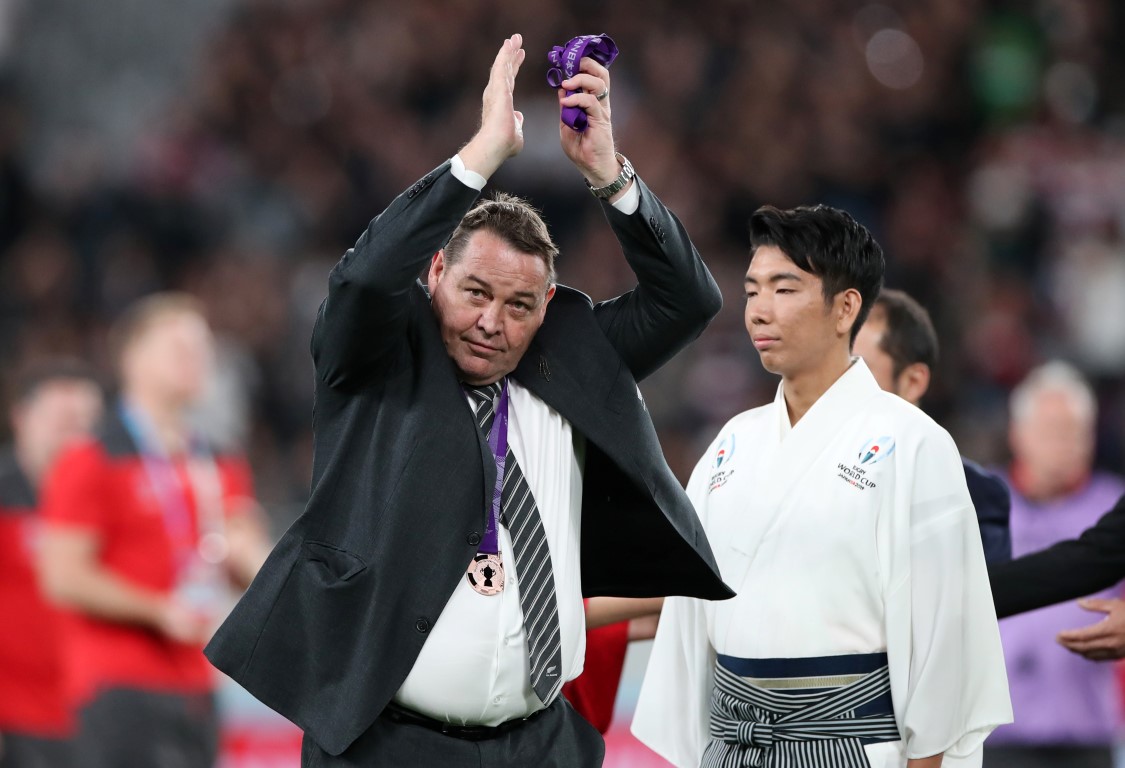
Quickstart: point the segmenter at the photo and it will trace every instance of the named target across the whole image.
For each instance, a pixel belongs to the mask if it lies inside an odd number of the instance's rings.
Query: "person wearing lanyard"
[[[46,592],[61,608],[65,691],[78,716],[75,751],[88,768],[147,768],[160,765],[208,768],[216,759],[218,734],[212,698],[216,680],[201,651],[219,619],[229,581],[247,585],[263,559],[266,546],[253,499],[249,471],[241,457],[213,452],[193,433],[186,414],[203,392],[209,374],[212,340],[201,307],[190,295],[156,293],[126,310],[112,334],[121,378],[121,401],[107,415],[92,437],[62,453],[44,485],[43,513],[46,524],[39,566]]]
[[[486,180],[523,147],[522,116],[513,106],[515,79],[525,56],[518,34],[498,50],[484,94],[481,126],[471,141],[389,204],[333,270],[311,339],[316,375],[314,474],[310,502],[207,648],[208,657],[250,692],[304,729],[303,766],[596,766],[602,763],[605,742],[558,694],[564,683],[581,673],[584,653],[583,594],[637,597],[686,594],[715,599],[730,597],[690,503],[666,463],[637,384],[700,334],[721,305],[721,294],[682,226],[615,151],[610,122],[611,85],[606,67],[574,53],[582,71],[559,83],[559,108],[580,107],[588,114],[584,133],[560,121],[561,148],[591,189],[638,283],[632,291],[596,305],[584,294],[554,282],[555,245],[542,218],[527,202],[506,194],[477,202]],[[428,262],[425,286],[416,278]]]

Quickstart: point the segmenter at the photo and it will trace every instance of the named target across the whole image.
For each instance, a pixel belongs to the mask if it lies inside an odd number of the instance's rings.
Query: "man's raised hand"
[[[610,81],[609,70],[589,57],[584,57],[580,63],[580,70],[574,77],[562,82],[558,91],[559,107],[581,107],[587,114],[587,130],[578,132],[561,122],[559,126],[562,149],[583,175],[595,187],[602,187],[611,183],[621,173],[621,166],[616,157],[612,132],[610,105]],[[565,91],[577,91],[568,96]]]
[[[514,86],[519,69],[525,58],[522,35],[516,34],[504,41],[492,65],[488,82],[483,92],[481,125],[476,134],[459,153],[466,168],[488,178],[509,158],[519,153],[524,146],[523,127],[523,114],[514,108]]]

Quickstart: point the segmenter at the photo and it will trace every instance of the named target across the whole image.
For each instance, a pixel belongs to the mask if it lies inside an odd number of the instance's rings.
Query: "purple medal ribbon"
[[[607,34],[600,35],[584,35],[573,38],[563,46],[554,46],[548,54],[548,59],[552,65],[547,74],[547,82],[553,88],[559,88],[564,80],[570,79],[579,72],[581,59],[588,56],[608,68],[617,56],[619,51],[614,41]],[[577,107],[563,107],[561,111],[561,121],[577,132],[585,132],[589,120],[584,110]],[[566,91],[568,97],[577,91]]]
[[[485,554],[498,554],[498,523],[500,516],[501,500],[504,482],[507,449],[508,415],[508,384],[505,377],[502,386],[501,393],[492,425],[488,435],[488,444],[493,453],[496,467],[496,479],[493,498],[490,508],[486,528],[478,552]]]

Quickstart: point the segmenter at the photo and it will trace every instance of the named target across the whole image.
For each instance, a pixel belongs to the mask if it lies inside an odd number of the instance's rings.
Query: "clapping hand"
[[[481,125],[476,134],[459,153],[467,169],[474,171],[488,178],[509,158],[519,153],[524,146],[523,127],[523,114],[514,108],[514,88],[517,75],[525,57],[522,35],[516,34],[504,41],[492,65],[488,82],[483,92]]]

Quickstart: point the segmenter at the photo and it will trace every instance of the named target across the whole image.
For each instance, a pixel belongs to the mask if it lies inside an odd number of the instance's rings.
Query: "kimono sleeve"
[[[1004,661],[979,531],[956,446],[942,429],[924,437],[897,477],[896,508],[909,510],[907,515],[895,515],[899,521],[892,546],[897,565],[896,581],[887,597],[887,638],[895,708],[908,759],[945,753],[944,766],[980,766],[980,746],[994,727],[1013,720]]]
[[[694,598],[675,596],[665,600],[631,729],[640,741],[678,768],[694,768],[699,765],[709,738],[710,702],[716,657],[708,635],[704,601]],[[705,500],[709,451],[693,472],[687,491],[698,513],[702,511]]]

